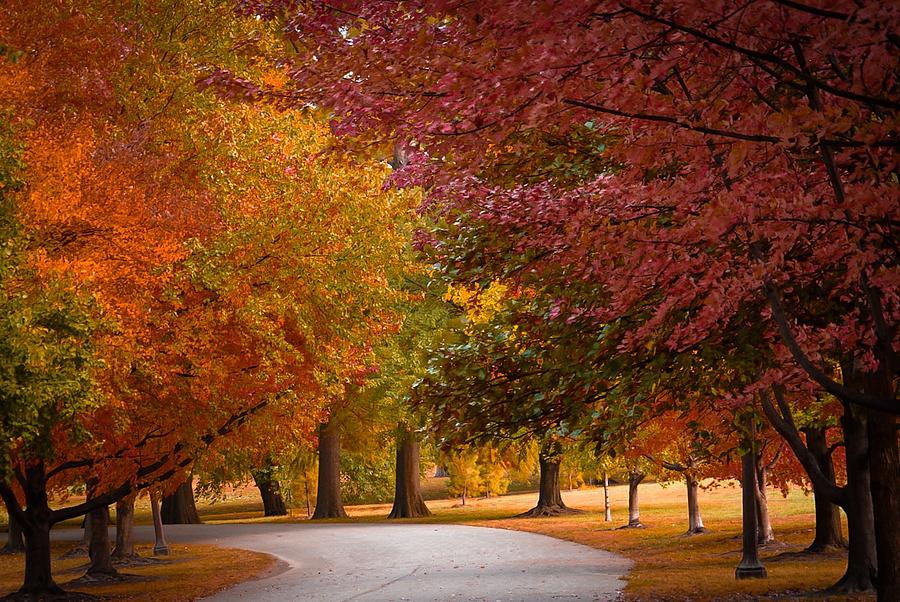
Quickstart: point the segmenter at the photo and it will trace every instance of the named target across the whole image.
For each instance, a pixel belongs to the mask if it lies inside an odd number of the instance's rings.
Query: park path
[[[264,552],[281,559],[280,568],[264,578],[243,583],[208,598],[217,601],[285,601],[294,600],[327,601],[544,601],[615,600],[624,583],[621,579],[631,565],[626,558],[601,550],[532,533],[458,525],[342,523],[259,524],[195,525],[168,526],[166,533],[170,543],[205,543]],[[152,529],[137,527],[136,541],[152,541]],[[68,530],[75,538],[81,531]]]

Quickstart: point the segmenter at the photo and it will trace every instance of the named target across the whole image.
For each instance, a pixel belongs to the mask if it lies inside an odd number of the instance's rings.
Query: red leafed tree
[[[879,596],[885,600],[900,598],[900,474],[896,430],[899,407],[895,392],[900,308],[896,224],[900,215],[896,177],[899,94],[898,9],[886,3],[771,2],[742,5],[671,0],[660,2],[518,2],[462,4],[437,0],[395,4],[348,1],[314,5],[250,0],[238,3],[246,13],[281,20],[293,51],[280,59],[289,66],[291,85],[274,91],[220,70],[206,79],[228,94],[271,99],[284,104],[316,102],[333,109],[338,132],[398,139],[424,151],[406,172],[414,181],[431,183],[432,206],[460,212],[532,253],[531,275],[594,282],[604,293],[588,311],[600,324],[641,310],[649,313],[624,344],[643,345],[663,323],[678,323],[666,331],[664,344],[676,351],[741,326],[752,310],[765,324],[757,345],[778,355],[779,368],[751,375],[757,390],[782,385],[833,394],[861,425],[852,435],[869,446],[864,459],[882,478],[871,482],[877,532]],[[504,145],[514,145],[524,130],[580,127],[585,124],[621,138],[608,152],[620,167],[574,188],[544,184],[514,188],[491,187],[477,176]],[[649,291],[665,291],[661,304],[647,307]],[[842,379],[826,366],[842,364]]]

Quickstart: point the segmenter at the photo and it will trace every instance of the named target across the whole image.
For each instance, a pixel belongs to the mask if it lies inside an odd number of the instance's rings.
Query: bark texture
[[[756,482],[757,471],[756,466],[756,452],[751,450],[742,455],[742,558],[735,572],[736,579],[767,578],[767,571],[759,561],[758,552],[757,498],[758,488]],[[754,433],[751,427],[751,440]]]
[[[318,456],[319,462],[316,507],[311,519],[346,518],[347,515],[342,504],[340,478],[340,426],[337,417],[332,417],[327,423],[320,425],[319,433]]]
[[[266,465],[260,470],[253,471],[252,475],[255,483],[260,492],[263,504],[265,516],[280,516],[287,515],[287,509],[280,488],[280,483],[274,475],[274,467],[271,460],[267,460]]]
[[[555,516],[573,511],[562,502],[560,486],[560,461],[558,455],[546,455],[542,454],[539,456],[540,474],[539,499],[537,505],[530,510],[517,516],[520,517],[534,517]]]
[[[116,503],[116,534],[115,547],[112,553],[113,558],[119,560],[125,560],[137,557],[134,547],[133,533],[134,515],[134,497],[127,497]]]
[[[24,485],[25,507],[21,525],[25,541],[25,571],[23,584],[18,593],[37,597],[60,595],[64,591],[54,582],[51,571],[51,559],[50,530],[52,526],[52,519],[46,491],[46,471],[43,462],[37,462],[24,470],[26,477]]]
[[[641,470],[633,469],[629,473],[628,508],[628,523],[623,528],[643,528],[644,526],[641,522],[640,518],[639,497],[638,485],[642,482],[646,475]]]
[[[847,541],[843,538],[841,518],[839,507],[830,501],[820,484],[816,481],[812,481],[812,487],[814,495],[816,524],[814,541],[805,549],[809,553],[822,553],[847,547]],[[803,428],[806,439],[806,446],[815,459],[823,474],[831,483],[835,483],[835,474],[832,456],[827,443],[827,432],[825,426]]]
[[[689,525],[687,535],[701,534],[706,532],[702,519],[699,506],[699,479],[691,473],[685,473],[687,493]]]
[[[867,417],[866,410],[848,404],[841,419],[846,445],[847,485],[848,497],[846,509],[848,521],[849,548],[847,568],[844,575],[830,590],[837,593],[848,593],[874,590],[876,581],[877,567],[875,540],[875,526],[871,490],[871,477],[868,454]]]
[[[420,478],[419,445],[413,433],[406,429],[401,429],[397,437],[395,491],[392,510],[387,518],[415,518],[432,515],[425,503],[421,493]]]
[[[155,542],[153,552],[154,556],[161,555],[167,555],[171,552],[165,539],[164,528],[161,513],[159,497],[159,493],[155,491],[150,492],[151,511],[154,527]]]
[[[876,526],[875,537],[877,556],[877,602],[895,602],[900,600],[900,451],[898,447],[897,416],[878,410],[868,410],[867,433],[869,441],[869,464],[871,472],[870,483],[873,507],[873,519]],[[882,364],[882,369],[867,379],[867,392],[886,399],[893,399],[893,390],[889,371]]]
[[[777,411],[766,393],[761,396],[762,407],[770,422],[788,443],[821,495],[843,508],[847,516],[848,528],[848,561],[845,573],[839,581],[828,590],[833,593],[850,593],[874,589],[876,570],[874,522],[871,494],[865,409],[845,402],[841,422],[846,454],[847,484],[841,487],[825,476],[814,455],[803,442],[795,425],[789,405],[777,387],[772,389],[779,408]],[[842,365],[842,372],[850,387],[855,387],[852,366]]]
[[[192,483],[193,479],[189,476],[173,493],[163,498],[162,502],[161,513],[163,524],[200,524],[201,522],[197,511],[193,492]]]
[[[108,506],[102,506],[90,512],[91,534],[91,539],[89,551],[90,563],[86,573],[91,576],[115,576],[117,572],[112,565],[111,548],[108,529],[110,516]]]
[[[7,542],[0,552],[0,554],[16,554],[25,552],[25,545],[23,533],[20,522],[14,516],[12,512],[8,512],[8,527]]]
[[[605,522],[612,522],[612,517],[611,508],[609,500],[609,483],[608,474],[604,471],[603,478],[604,500],[604,518]]]
[[[775,542],[774,530],[772,526],[768,505],[768,499],[766,489],[769,467],[763,464],[763,459],[760,453],[756,457],[756,500],[757,522],[757,536],[759,545],[765,545]]]

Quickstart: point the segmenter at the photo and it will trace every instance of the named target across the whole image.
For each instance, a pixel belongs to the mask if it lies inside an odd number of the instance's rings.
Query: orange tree
[[[369,341],[395,329],[384,266],[399,259],[399,239],[392,226],[408,211],[408,196],[383,193],[379,185],[387,167],[323,154],[329,143],[327,131],[313,116],[298,112],[277,115],[258,108],[236,108],[195,92],[192,81],[210,55],[231,56],[236,68],[254,68],[239,52],[229,54],[230,36],[240,28],[227,5],[196,12],[197,6],[162,2],[144,8],[54,4],[38,7],[25,1],[0,8],[0,42],[5,50],[0,69],[0,104],[12,107],[20,153],[9,163],[21,173],[22,189],[8,196],[23,239],[17,256],[27,268],[3,278],[10,359],[3,371],[3,470],[0,491],[11,513],[22,523],[27,545],[24,593],[57,592],[49,567],[49,528],[55,523],[107,505],[133,491],[178,475],[202,452],[214,460],[225,435],[259,441],[248,433],[249,419],[266,412],[269,436],[310,437],[325,400],[340,394],[365,364]],[[86,480],[92,491],[88,502],[51,510],[48,495]]]

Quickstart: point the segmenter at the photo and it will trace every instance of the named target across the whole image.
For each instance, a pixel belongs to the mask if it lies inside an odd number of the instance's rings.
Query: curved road
[[[166,535],[170,543],[208,543],[269,553],[282,561],[279,569],[261,579],[242,583],[208,599],[219,601],[285,601],[289,600],[354,601],[524,601],[615,600],[624,582],[620,579],[631,566],[627,559],[608,552],[531,533],[457,525],[356,523],[288,524],[167,525]],[[152,541],[152,528],[138,527],[135,534],[138,541]],[[55,533],[57,538],[79,538],[81,530],[69,529]]]

